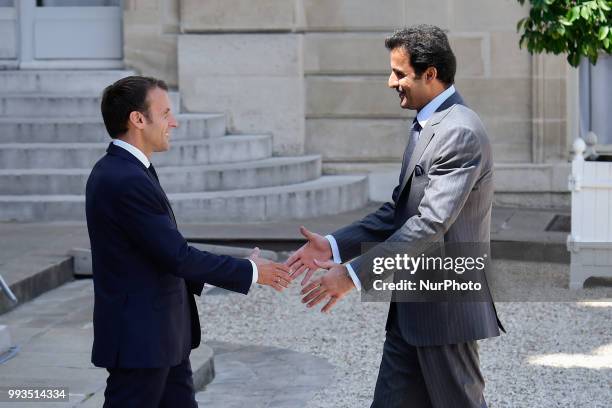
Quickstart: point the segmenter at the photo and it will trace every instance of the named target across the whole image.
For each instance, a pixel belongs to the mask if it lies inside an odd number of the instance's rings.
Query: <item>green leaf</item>
[[[568,10],[568,15],[567,20],[571,23],[572,23],[578,19],[579,16],[580,18],[580,7],[578,6],[573,6],[569,12]]]
[[[565,27],[563,25],[559,25],[556,30],[557,34],[561,36],[565,35],[566,31]]]
[[[583,19],[588,20],[591,14],[591,12],[589,8],[585,5],[586,6],[581,7],[580,14],[583,18]]]
[[[612,4],[612,0],[529,0],[526,4],[531,5],[528,16],[517,21],[517,30],[520,35],[519,46],[528,50],[531,54],[535,54],[544,52],[558,54],[565,53],[570,64],[575,67],[583,57],[593,63],[602,52],[612,53],[612,15],[610,11]],[[521,0],[516,0],[522,4]]]
[[[576,67],[578,66],[580,61],[580,55],[574,52],[570,52],[567,57],[567,60],[570,65],[574,67]]]

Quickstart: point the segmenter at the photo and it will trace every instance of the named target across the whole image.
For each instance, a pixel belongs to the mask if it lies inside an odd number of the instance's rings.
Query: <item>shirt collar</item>
[[[144,153],[140,150],[134,146],[122,140],[114,139],[112,142],[113,144],[122,148],[128,151],[140,161],[148,169],[150,165],[150,162]]]
[[[422,128],[424,128],[427,122],[430,118],[442,104],[446,100],[455,93],[455,88],[453,84],[451,86],[438,95],[433,99],[418,112],[416,118]]]

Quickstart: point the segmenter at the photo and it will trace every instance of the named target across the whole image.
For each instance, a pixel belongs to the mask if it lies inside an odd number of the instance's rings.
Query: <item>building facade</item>
[[[370,198],[387,201],[397,177],[410,123],[415,112],[400,110],[395,93],[386,87],[390,63],[383,39],[396,28],[424,22],[446,28],[458,62],[456,87],[483,120],[492,141],[496,166],[496,204],[527,207],[565,207],[569,205],[567,183],[571,143],[578,134],[579,76],[566,62],[564,56],[532,55],[518,47],[517,21],[529,12],[514,0],[378,0],[152,0],[22,1],[0,0],[1,64],[19,69],[42,68],[127,68],[143,74],[162,78],[180,92],[182,108],[188,112],[223,112],[229,129],[233,133],[271,132],[274,155],[321,154],[324,174],[370,174]]]

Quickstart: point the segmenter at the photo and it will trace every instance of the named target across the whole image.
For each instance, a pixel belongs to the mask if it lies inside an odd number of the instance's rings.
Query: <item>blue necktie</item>
[[[412,124],[409,137],[409,141],[404,152],[402,166],[399,180],[400,186],[403,180],[409,163],[413,152],[415,148],[419,138],[420,132],[422,128],[416,118],[415,118]]]

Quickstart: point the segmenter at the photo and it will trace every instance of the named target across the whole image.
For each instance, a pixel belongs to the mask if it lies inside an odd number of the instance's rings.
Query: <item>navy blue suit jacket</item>
[[[92,361],[95,366],[131,368],[164,367],[178,365],[200,342],[200,324],[193,294],[201,294],[204,282],[246,295],[252,283],[252,265],[248,260],[216,255],[190,247],[178,230],[167,197],[153,175],[139,160],[126,150],[111,143],[105,156],[96,163],[87,182],[86,193],[86,215],[91,246],[95,297],[93,321],[94,331]]]

